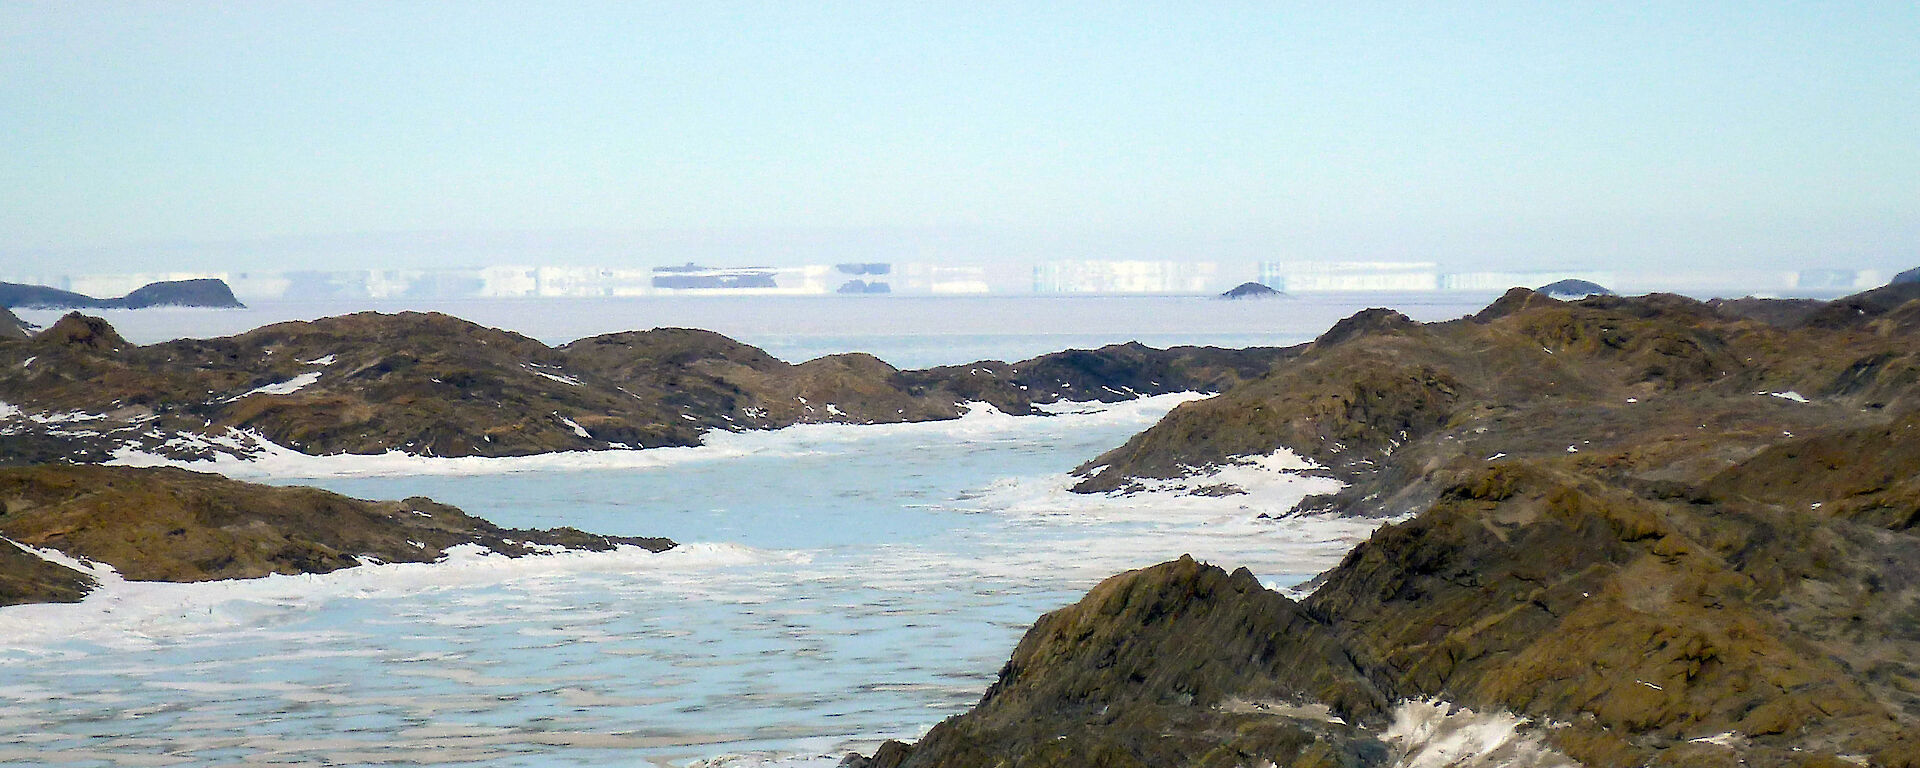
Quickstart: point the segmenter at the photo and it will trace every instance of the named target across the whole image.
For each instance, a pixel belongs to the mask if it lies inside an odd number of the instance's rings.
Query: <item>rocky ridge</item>
[[[1472,764],[1627,766],[1920,766],[1920,455],[1920,392],[1908,287],[1893,286],[1825,304],[1700,303],[1670,295],[1560,302],[1522,288],[1468,320],[1422,325],[1382,309],[1351,317],[1266,376],[1181,408],[1122,448],[1088,463],[1082,490],[1126,490],[1132,483],[1284,448],[1312,458],[1350,483],[1339,495],[1310,501],[1307,511],[1411,517],[1384,526],[1297,601],[1262,588],[1251,576],[1183,560],[1117,576],[1033,626],[976,709],[937,726],[917,745],[893,743],[857,762],[872,766],[1344,766]],[[1408,712],[1457,707],[1527,719],[1495,755],[1425,754]]]
[[[793,365],[713,332],[671,328],[610,334],[551,348],[527,337],[434,313],[362,314],[278,324],[226,338],[129,345],[105,321],[71,313],[29,340],[0,343],[0,463],[98,462],[126,450],[188,461],[225,453],[246,455],[277,446],[310,454],[399,452],[422,456],[515,456],[561,451],[697,445],[706,431],[774,428],[803,423],[883,423],[957,418],[979,401],[1011,414],[1032,414],[1035,405],[1068,400],[1111,402],[1140,396],[1193,390],[1216,391],[1263,373],[1288,350],[1152,349],[1136,344],[1056,353],[1013,364],[994,361],[916,371],[900,371],[870,355],[845,353]]]
[[[514,557],[565,549],[602,551],[626,544],[657,552],[674,546],[668,539],[603,536],[566,528],[547,530],[506,529],[422,497],[396,501],[363,501],[312,488],[263,486],[180,469],[52,465],[0,469],[0,554],[0,604],[77,601],[97,584],[91,575],[30,552],[29,547],[112,566],[124,579],[181,582],[258,577],[274,574],[322,573],[372,562],[433,562],[463,544]]]

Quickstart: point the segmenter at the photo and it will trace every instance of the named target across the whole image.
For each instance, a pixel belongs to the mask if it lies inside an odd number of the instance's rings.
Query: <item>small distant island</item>
[[[1221,294],[1219,298],[1230,299],[1237,299],[1279,297],[1287,295],[1282,292],[1258,282],[1249,281],[1241,284]]]
[[[222,308],[245,308],[223,280],[210,278],[150,283],[122,297],[103,299],[47,286],[0,282],[0,308],[45,309],[138,309],[165,306]]]
[[[1552,298],[1564,300],[1585,298],[1591,296],[1615,296],[1615,292],[1594,282],[1577,279],[1564,279],[1539,287],[1535,292]]]

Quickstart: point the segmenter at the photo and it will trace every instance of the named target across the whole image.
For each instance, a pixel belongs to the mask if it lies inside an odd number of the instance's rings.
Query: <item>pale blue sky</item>
[[[321,254],[334,266],[486,264],[525,261],[654,264],[690,258],[776,262],[846,257],[966,261],[1101,256],[1168,259],[1423,258],[1463,267],[1688,265],[1901,267],[1920,262],[1920,3],[1085,3],[808,3],[0,2],[0,272],[270,267]]]

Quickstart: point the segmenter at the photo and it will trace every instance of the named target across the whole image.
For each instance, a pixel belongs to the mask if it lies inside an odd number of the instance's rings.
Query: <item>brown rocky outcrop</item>
[[[1287,448],[1315,459],[1351,485],[1307,508],[1350,515],[1409,514],[1355,549],[1298,603],[1185,560],[1119,576],[1035,625],[977,708],[873,759],[900,765],[1391,765],[1408,744],[1385,740],[1380,724],[1397,702],[1435,700],[1530,718],[1529,733],[1561,757],[1587,766],[1920,766],[1920,434],[1920,361],[1906,316],[1915,305],[1883,290],[1817,307],[1708,304],[1668,295],[1561,302],[1518,289],[1468,320],[1420,325],[1383,310],[1359,314],[1261,377],[1173,411],[1159,424],[1089,464],[1082,491],[1128,487],[1134,477],[1174,477],[1210,463]],[[1341,725],[1301,717],[1315,706],[1342,717]]]
[[[600,536],[571,529],[537,530],[504,529],[423,497],[397,501],[363,501],[312,488],[265,486],[176,469],[52,465],[0,470],[0,535],[14,542],[111,565],[127,579],[177,582],[259,577],[271,574],[323,573],[372,561],[431,563],[453,547],[470,544],[510,556],[528,555],[550,546],[598,551],[625,544],[660,552],[674,545],[667,539]],[[93,585],[82,575],[0,541],[0,604],[77,600]]]
[[[97,352],[111,353],[120,351],[130,345],[105,320],[74,312],[66,315],[45,330],[34,336],[34,341],[42,345],[60,347],[78,347]]]
[[[1576,459],[1531,460],[1492,466],[1448,489],[1423,514],[1380,530],[1327,575],[1302,604],[1261,588],[1252,578],[1184,560],[1114,577],[1073,606],[1043,617],[1028,633],[975,710],[935,727],[917,746],[895,748],[905,766],[1018,765],[1388,765],[1391,745],[1379,742],[1392,702],[1429,699],[1532,717],[1539,739],[1588,766],[1699,765],[1920,765],[1920,566],[1916,538],[1801,504],[1799,491],[1767,492],[1776,456],[1733,469],[1723,484],[1751,489],[1751,495],[1721,500],[1712,489],[1648,484],[1636,491],[1592,477]],[[1890,454],[1905,457],[1920,438],[1910,438]]]
[[[1115,401],[1146,395],[1195,390],[1215,391],[1260,375],[1290,350],[1153,349],[1134,344],[1061,352],[1014,364],[991,362],[903,372],[867,354],[835,355],[795,365],[711,332],[670,328],[611,334],[552,348],[526,337],[436,313],[366,313],[273,325],[228,338],[129,346],[103,320],[71,314],[26,345],[0,345],[0,400],[21,410],[0,433],[0,465],[53,460],[91,461],[124,447],[188,460],[235,449],[209,443],[236,430],[257,433],[273,443],[310,454],[403,452],[423,456],[516,456],[558,451],[696,445],[706,431],[775,428],[804,422],[881,423],[958,418],[975,401],[1015,414],[1031,413],[1034,405],[1065,400]]]
[[[1328,626],[1297,604],[1262,587],[1245,569],[1232,573],[1185,559],[1111,577],[1074,605],[1043,616],[1022,640],[997,680],[972,712],[937,725],[915,746],[895,745],[876,754],[872,765],[1197,766],[1281,765],[1286,766],[1378,765],[1386,758],[1387,748],[1352,723],[1383,724],[1388,701],[1338,645]]]
[[[1177,477],[1204,466],[1285,448],[1314,460],[1353,483],[1340,499],[1323,502],[1346,513],[1401,514],[1419,510],[1453,479],[1451,468],[1498,457],[1563,455],[1572,452],[1614,454],[1612,470],[1657,478],[1702,481],[1781,437],[1834,425],[1873,426],[1900,410],[1920,406],[1920,349],[1894,309],[1854,325],[1774,325],[1678,296],[1606,297],[1564,303],[1517,288],[1471,319],[1421,325],[1373,309],[1347,320],[1271,372],[1215,398],[1184,404],[1155,426],[1083,467],[1082,492],[1129,488],[1137,478]],[[1369,507],[1347,502],[1372,497]]]

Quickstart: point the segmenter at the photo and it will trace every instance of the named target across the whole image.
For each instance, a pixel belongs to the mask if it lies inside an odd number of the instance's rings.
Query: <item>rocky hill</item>
[[[667,539],[598,536],[567,528],[548,530],[505,529],[425,498],[378,502],[357,500],[313,488],[265,486],[176,469],[58,465],[0,469],[0,536],[13,543],[0,542],[0,605],[78,600],[95,585],[90,575],[29,552],[20,545],[113,566],[124,579],[185,582],[302,573],[323,573],[368,562],[432,562],[459,545],[475,545],[497,553],[520,557],[552,547],[599,551],[626,544],[660,552],[674,545]]]
[[[153,283],[137,289],[123,297],[103,299],[45,286],[10,283],[0,283],[0,307],[39,309],[139,309],[161,306],[228,308],[243,307],[223,280],[207,278]]]
[[[1422,325],[1385,310],[1361,312],[1262,378],[1176,410],[1157,426],[1089,465],[1086,489],[1113,488],[1284,447],[1314,458],[1351,485],[1308,506],[1342,514],[1410,514],[1380,530],[1296,601],[1262,588],[1252,577],[1184,560],[1118,576],[1033,626],[976,709],[936,727],[918,745],[888,744],[867,765],[1186,766],[1586,765],[1591,766],[1920,766],[1920,404],[1912,313],[1897,286],[1812,307],[1714,306],[1668,295],[1561,302],[1519,289],[1469,320]]]
[[[1149,394],[1221,389],[1263,373],[1288,350],[1152,349],[1135,344],[1057,353],[1014,364],[994,361],[917,371],[900,371],[867,354],[836,355],[794,365],[709,331],[661,329],[604,335],[553,348],[523,336],[436,314],[363,314],[279,324],[226,338],[130,346],[102,320],[72,313],[27,341],[0,341],[0,415],[0,464],[102,460],[125,449],[183,459],[256,451],[264,441],[311,454],[403,452],[423,456],[513,456],[557,451],[696,445],[706,431],[775,428],[801,423],[882,423],[956,418],[978,401],[1017,415],[1059,400],[1115,401]]]

